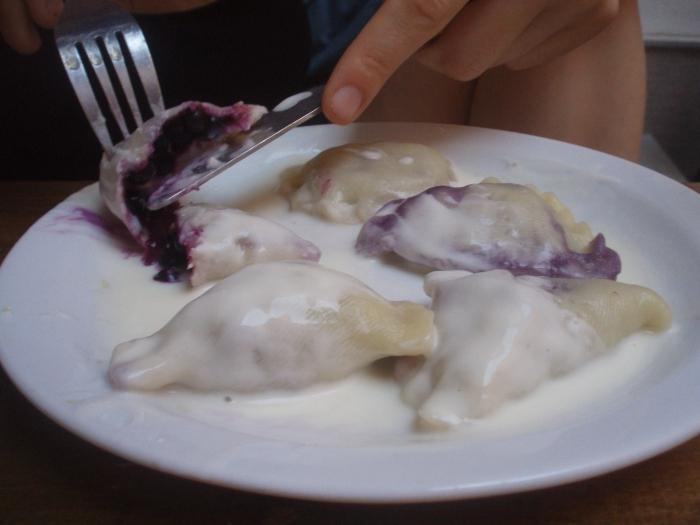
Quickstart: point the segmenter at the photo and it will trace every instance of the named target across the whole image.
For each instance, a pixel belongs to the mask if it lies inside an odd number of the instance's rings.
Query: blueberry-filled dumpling
[[[176,215],[177,203],[155,211],[147,209],[148,197],[166,179],[185,176],[197,166],[206,162],[212,147],[238,133],[248,130],[267,110],[261,106],[238,103],[224,108],[202,102],[187,102],[153,117],[122,142],[116,145],[112,152],[103,154],[100,170],[100,192],[107,206],[125,225],[144,250],[144,261],[148,264],[156,263],[160,269],[155,279],[165,281],[184,280],[188,275],[189,256],[186,247],[181,244]]]
[[[618,254],[607,246],[602,233],[594,236],[585,223],[576,223],[570,211],[551,194],[540,194],[534,189],[520,184],[483,182],[462,187],[437,186],[411,197],[394,201],[385,206],[364,224],[356,243],[357,252],[375,257],[392,251],[407,260],[440,270],[463,270],[478,272],[496,269],[505,269],[516,275],[524,274],[557,277],[597,277],[615,279],[622,267]]]

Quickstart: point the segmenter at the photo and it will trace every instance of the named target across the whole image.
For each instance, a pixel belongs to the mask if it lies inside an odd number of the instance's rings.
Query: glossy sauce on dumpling
[[[516,277],[502,269],[475,274],[460,272],[434,272],[426,278],[426,291],[432,296],[439,341],[435,352],[404,385],[403,398],[417,410],[420,421],[430,426],[450,426],[488,414],[506,401],[529,393],[546,380],[572,371],[606,351],[623,337],[641,329],[660,331],[670,326],[670,309],[658,295],[643,287],[595,279],[578,280]],[[609,327],[617,327],[612,334]]]
[[[159,331],[151,336],[121,344],[114,349],[109,373],[112,383],[119,388],[143,390],[151,390],[174,384],[207,390],[227,389],[240,392],[301,388],[315,383],[336,380],[382,357],[405,355],[428,355],[433,347],[433,312],[420,305],[404,301],[387,301],[353,277],[312,263],[298,262],[275,262],[250,265],[229,277],[186,306]]]
[[[168,388],[160,392],[125,397],[138,400],[134,407],[150,406],[238,432],[246,418],[258,426],[249,428],[252,434],[299,443],[320,442],[361,443],[413,442],[417,439],[435,440],[466,439],[500,439],[525,431],[576,421],[625,392],[668,357],[673,335],[655,336],[639,333],[624,340],[615,350],[564,377],[546,382],[516,402],[508,402],[473,424],[463,425],[449,433],[415,433],[413,408],[400,401],[399,387],[388,370],[389,362],[381,362],[341,380],[298,391],[245,393],[231,392],[193,392],[188,388]],[[405,299],[421,303],[426,302],[421,272],[381,260],[360,256],[352,249],[358,226],[333,223],[309,214],[290,211],[288,201],[273,191],[271,182],[264,199],[240,198],[238,185],[204,188],[199,197],[222,204],[238,203],[248,212],[280,223],[323,249],[322,265],[353,275],[384,296],[394,300]],[[105,286],[100,289],[99,317],[109,321],[110,335],[106,344],[110,351],[120,342],[154,333],[204,289],[180,285],[166,286],[150,280],[149,271],[135,260],[124,260],[123,255],[104,245],[99,251],[103,257]],[[624,279],[649,284],[667,292],[662,273],[654,273],[640,254],[621,243],[621,255],[625,262]],[[300,161],[299,153],[287,157],[276,157],[253,174],[256,180],[267,177],[273,178]],[[616,224],[608,224],[611,238],[619,240],[623,234]],[[124,396],[118,392],[113,398],[120,400]],[[477,182],[466,178],[460,184]]]
[[[359,253],[372,256],[393,252],[410,261],[441,270],[461,269],[476,272],[494,269],[505,269],[515,274],[542,275],[556,277],[602,277],[614,279],[621,270],[619,255],[606,246],[602,234],[593,237],[587,227],[575,223],[570,213],[553,196],[543,196],[533,189],[519,184],[483,182],[462,187],[437,186],[409,198],[389,203],[365,223],[358,237],[356,247]],[[588,241],[580,253],[569,243],[579,245],[585,237]],[[577,232],[568,234],[569,227]]]
[[[406,143],[381,142],[368,144],[349,144],[325,150],[304,165],[297,177],[287,183],[292,189],[289,199],[294,210],[302,210],[334,222],[343,223],[360,223],[366,220],[384,204],[394,199],[407,197],[435,185],[448,184],[455,178],[451,165],[439,152],[425,145]]]

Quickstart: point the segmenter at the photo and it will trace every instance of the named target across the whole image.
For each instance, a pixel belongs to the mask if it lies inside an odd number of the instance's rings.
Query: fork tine
[[[100,109],[94,96],[88,79],[87,72],[84,66],[76,46],[72,45],[61,47],[61,56],[64,67],[73,86],[78,95],[79,102],[88,119],[88,120],[104,150],[109,152],[112,148],[112,142],[106,126],[106,120]]]
[[[106,97],[112,113],[124,137],[129,135],[125,120],[118,102],[100,50],[95,40],[89,37],[82,42],[84,49]]]
[[[137,126],[141,125],[143,121],[138,105],[136,97],[122,51],[115,32],[110,32],[104,36],[104,43],[111,62],[115,70],[126,98],[132,114]]]
[[[153,61],[148,47],[146,43],[142,32],[130,26],[126,26],[122,33],[144,89],[152,111],[155,115],[165,110],[160,86]]]
[[[119,130],[125,139],[129,135],[128,126],[133,124],[140,125],[147,116],[143,96],[155,115],[165,110],[154,64],[142,32],[135,19],[113,0],[66,0],[63,11],[54,32],[56,44],[71,82],[81,105],[98,139],[107,153],[113,149],[112,136],[118,141]]]

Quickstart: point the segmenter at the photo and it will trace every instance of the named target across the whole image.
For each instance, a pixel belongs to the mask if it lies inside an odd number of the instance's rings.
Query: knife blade
[[[156,210],[171,204],[189,192],[197,189],[203,184],[225,171],[235,164],[276,139],[288,131],[319,114],[324,86],[320,85],[306,91],[288,97],[281,102],[271,111],[262,116],[248,132],[236,136],[234,141],[217,144],[199,156],[201,162],[191,164],[173,177],[166,178],[150,195],[147,204],[149,209]]]

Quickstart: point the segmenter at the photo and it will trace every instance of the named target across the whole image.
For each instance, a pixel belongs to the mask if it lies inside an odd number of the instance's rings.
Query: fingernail
[[[340,87],[331,98],[331,109],[334,114],[339,120],[348,122],[354,120],[361,107],[363,101],[362,94],[359,89],[351,85]]]

